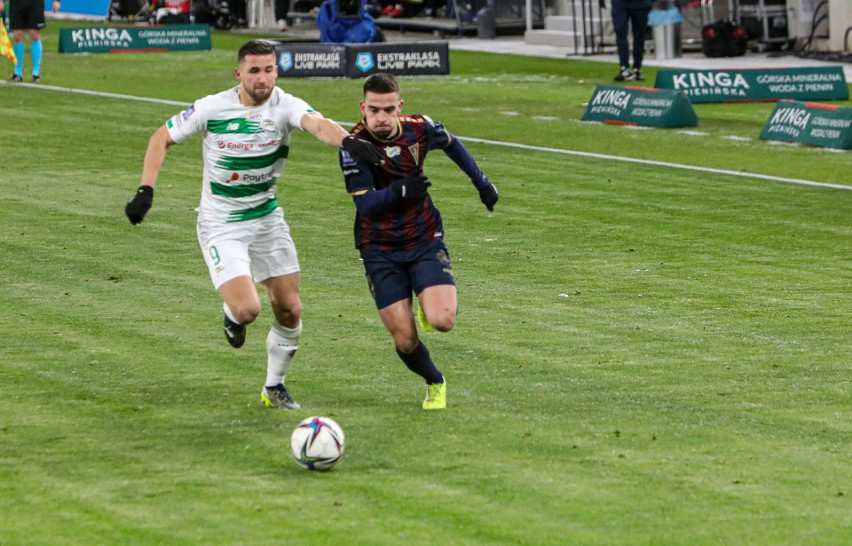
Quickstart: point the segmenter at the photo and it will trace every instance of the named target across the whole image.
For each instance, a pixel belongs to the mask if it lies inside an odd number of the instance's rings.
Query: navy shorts
[[[44,0],[14,0],[11,4],[6,0],[6,6],[8,12],[10,30],[19,30],[42,29],[45,27],[44,8],[45,4]]]
[[[441,240],[436,240],[427,245],[413,250],[390,252],[365,252],[361,253],[370,290],[373,296],[376,306],[380,310],[396,302],[410,298],[412,294],[420,294],[425,288],[438,285],[455,285],[450,256],[446,244]]]

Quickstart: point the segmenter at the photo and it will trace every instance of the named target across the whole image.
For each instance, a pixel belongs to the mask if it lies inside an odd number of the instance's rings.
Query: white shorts
[[[300,270],[295,245],[290,235],[289,227],[284,220],[282,209],[278,207],[275,211],[259,219],[234,223],[222,224],[197,221],[198,240],[214,286],[218,290],[221,285],[234,278],[246,275],[252,277],[256,283],[269,278],[296,273]]]

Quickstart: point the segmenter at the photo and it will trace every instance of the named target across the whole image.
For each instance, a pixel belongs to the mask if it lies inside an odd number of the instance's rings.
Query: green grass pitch
[[[402,79],[406,113],[427,113],[458,136],[742,172],[743,177],[471,142],[467,146],[501,191],[496,211],[489,216],[468,180],[439,152],[426,165],[456,269],[460,302],[458,326],[450,333],[423,335],[448,381],[448,410],[422,412],[423,385],[398,359],[370,299],[350,233],[354,209],[344,189],[334,149],[297,134],[279,192],[303,262],[304,336],[287,382],[303,411],[265,411],[258,398],[266,368],[263,342],[271,316],[267,304],[240,351],[229,348],[220,330],[221,309],[197,247],[194,228],[201,169],[198,139],[170,149],[151,210],[142,226],[130,226],[122,207],[136,189],[148,136],[183,104],[232,85],[237,47],[248,37],[215,32],[212,51],[164,54],[63,56],[55,53],[59,23],[51,22],[45,35],[44,85],[156,99],[167,103],[1,84],[0,267],[0,544],[301,545],[852,544],[852,329],[852,190],[770,181],[755,174],[850,186],[852,153],[772,144],[756,139],[772,104],[695,105],[701,124],[695,131],[631,129],[578,122],[595,85],[610,80],[614,68],[603,63],[452,52],[450,76]],[[322,474],[303,471],[288,455],[289,432],[307,415],[330,415],[346,432],[348,451],[333,471]],[[338,122],[357,122],[360,81],[280,79],[280,85]]]

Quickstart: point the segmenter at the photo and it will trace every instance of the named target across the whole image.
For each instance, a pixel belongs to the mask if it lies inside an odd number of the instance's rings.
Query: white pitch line
[[[666,162],[587,152],[546,147],[535,146],[476,138],[459,136],[460,140],[498,146],[502,146],[534,151],[576,156],[613,161],[617,161],[678,169],[687,170],[749,178],[785,183],[845,190],[852,190],[852,186],[849,186],[798,179],[723,169],[711,168]]]
[[[39,84],[17,83],[9,83],[0,81],[0,84],[21,87],[27,87],[31,88],[69,93],[118,99],[145,102],[164,104],[184,107],[190,105],[193,101],[185,101],[183,102],[121,94],[62,87]]]
[[[458,135],[461,140],[470,142],[542,152],[630,163],[724,175],[783,183],[844,190],[852,190],[852,186],[820,182],[755,173],[695,166],[683,164],[580,151],[520,144]],[[14,84],[0,81],[0,84],[86,95],[178,106],[187,106],[191,102],[185,102],[87,90],[37,84],[18,83]],[[342,126],[352,126],[355,124],[339,122]]]

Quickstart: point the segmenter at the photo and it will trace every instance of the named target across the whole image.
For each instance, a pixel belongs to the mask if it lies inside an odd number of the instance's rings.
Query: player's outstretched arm
[[[494,206],[498,200],[498,192],[496,187],[480,169],[472,156],[469,152],[459,140],[451,135],[452,139],[450,143],[444,150],[447,156],[469,177],[479,193],[482,202],[490,212],[493,212]]]
[[[125,207],[125,213],[131,223],[135,225],[140,224],[153,203],[153,188],[156,183],[168,147],[174,144],[164,124],[150,137],[144,160],[140,185],[133,197],[128,201]]]
[[[378,165],[387,157],[380,148],[369,142],[352,136],[342,127],[331,119],[325,118],[316,111],[303,116],[301,122],[302,128],[326,144],[345,149],[356,162],[361,161],[371,164]]]

